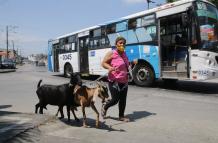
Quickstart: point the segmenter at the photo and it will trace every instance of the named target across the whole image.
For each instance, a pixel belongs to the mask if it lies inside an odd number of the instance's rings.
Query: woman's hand
[[[116,68],[114,67],[109,67],[108,70],[109,72],[116,71]]]

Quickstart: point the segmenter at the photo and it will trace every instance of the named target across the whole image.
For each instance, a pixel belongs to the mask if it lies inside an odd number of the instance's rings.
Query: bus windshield
[[[218,10],[213,5],[202,2],[197,2],[197,18],[199,23],[200,35],[201,44],[200,49],[208,51],[218,52],[218,15]]]

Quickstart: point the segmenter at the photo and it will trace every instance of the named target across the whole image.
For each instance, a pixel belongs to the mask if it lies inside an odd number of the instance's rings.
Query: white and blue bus
[[[58,71],[68,77],[70,72],[80,72],[81,74],[96,75],[103,75],[108,71],[101,67],[102,60],[106,53],[114,46],[115,40],[118,36],[122,36],[127,40],[126,47],[126,52],[130,61],[134,61],[132,66],[133,80],[138,86],[150,86],[157,79],[202,80],[213,79],[218,77],[218,9],[213,4],[205,0],[181,0],[176,2],[167,4],[137,13],[112,21],[94,26],[61,36],[49,41],[49,50],[48,54],[49,66],[48,65],[50,71]]]

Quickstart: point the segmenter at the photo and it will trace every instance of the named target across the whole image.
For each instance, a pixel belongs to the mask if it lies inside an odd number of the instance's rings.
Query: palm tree
[[[207,0],[209,1],[214,4],[215,4],[218,9],[218,1],[216,0]]]

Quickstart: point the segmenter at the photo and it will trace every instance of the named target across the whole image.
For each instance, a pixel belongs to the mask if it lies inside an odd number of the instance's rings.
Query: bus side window
[[[90,40],[89,45],[89,46],[92,50],[94,48],[94,44],[93,40]]]
[[[76,50],[75,45],[75,43],[72,43],[71,48],[72,46],[72,51],[75,51]]]
[[[106,43],[105,38],[101,38],[101,45],[105,45]]]
[[[128,29],[135,29],[137,25],[137,23],[136,19],[130,19],[128,22]]]
[[[106,29],[106,33],[109,34],[117,32],[116,31],[116,24],[111,24],[107,26]]]
[[[80,48],[83,48],[84,47],[84,43],[83,40],[80,40]]]
[[[191,41],[192,39],[191,44],[192,49],[197,49],[198,47],[197,36],[196,32],[195,23],[192,23],[192,31],[191,35],[192,33],[191,38],[192,38]]]
[[[94,39],[94,48],[98,48],[100,45],[100,39]]]

